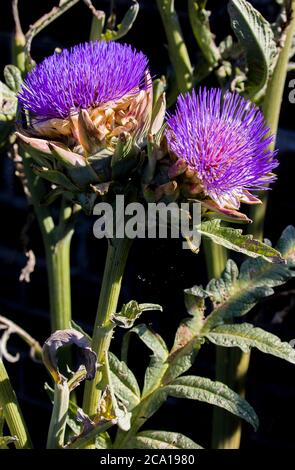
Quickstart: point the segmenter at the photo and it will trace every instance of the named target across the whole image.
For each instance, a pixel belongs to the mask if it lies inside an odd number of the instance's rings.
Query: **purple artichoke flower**
[[[54,184],[53,192],[49,193],[49,200],[60,195],[61,190],[67,192],[67,197],[80,204],[90,213],[96,198],[107,193],[111,184],[117,179],[129,178],[130,174],[138,164],[139,156],[149,134],[156,134],[161,127],[165,116],[165,93],[157,94],[154,104],[152,82],[148,68],[148,60],[143,53],[135,51],[131,46],[112,42],[92,42],[79,45],[48,57],[28,73],[18,97],[22,108],[29,112],[30,122],[29,128],[19,130],[18,136],[34,161],[34,170],[45,179]],[[128,164],[122,163],[123,159],[128,160]]]
[[[126,133],[133,135],[138,134],[151,119],[152,93],[151,80],[148,68],[148,60],[144,54],[133,50],[131,46],[112,42],[91,42],[75,46],[69,50],[64,50],[47,58],[33,69],[27,76],[18,97],[22,107],[30,112],[32,125],[35,132],[43,136],[56,138],[65,137],[73,137],[86,151],[91,152],[84,130],[88,128],[88,138],[91,133],[91,141],[96,140],[96,144],[114,148],[119,135]],[[78,121],[79,114],[83,129]]]
[[[199,194],[208,208],[218,208],[223,212],[233,209],[234,213],[240,206],[241,201],[251,204],[260,202],[258,198],[252,195],[249,191],[268,189],[268,184],[273,182],[276,177],[271,172],[278,164],[276,153],[269,150],[268,146],[273,140],[266,125],[263,114],[254,104],[235,93],[227,92],[223,95],[220,89],[204,89],[178,97],[175,115],[168,116],[166,135],[169,150],[176,160],[170,171],[170,175],[185,174],[187,180],[193,181],[192,190],[195,194]]]

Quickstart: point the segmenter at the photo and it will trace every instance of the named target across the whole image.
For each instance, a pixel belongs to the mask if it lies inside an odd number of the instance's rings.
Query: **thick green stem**
[[[193,80],[193,70],[180,26],[177,14],[174,7],[174,0],[157,0],[158,7],[162,20],[165,29],[168,45],[169,56],[175,72],[177,84],[180,93],[186,92],[192,88]]]
[[[245,386],[250,358],[250,353],[244,353],[238,349],[234,348],[227,348],[217,347],[216,356],[216,380],[221,381],[241,395],[243,398],[245,395]],[[216,449],[237,449],[240,447],[241,433],[241,420],[233,415],[227,413],[220,409],[215,407],[213,417],[213,424],[212,447]]]
[[[30,165],[31,158],[27,152],[22,152],[22,156],[27,182],[35,212],[38,220],[42,235],[45,249],[49,284],[49,291],[51,322],[51,330],[70,328],[71,314],[71,298],[70,275],[70,248],[73,231],[72,222],[70,222],[72,215],[72,207],[63,201],[61,207],[59,225],[55,226],[54,222],[48,208],[40,203],[47,192],[40,177],[36,177],[33,172]]]
[[[267,123],[270,128],[270,131],[275,137],[277,134],[281,107],[286,79],[290,54],[290,50],[292,45],[292,41],[295,31],[295,0],[292,0],[291,5],[291,20],[285,32],[285,41],[284,46],[281,50],[278,59],[273,75],[268,85],[262,107],[263,112]],[[256,206],[252,206],[250,213],[250,218],[254,221],[250,228],[252,234],[259,239],[263,239],[264,223],[267,206],[267,193],[266,191],[260,194],[263,204]],[[270,150],[274,150],[275,146],[275,138],[273,142],[270,146]]]
[[[70,246],[72,234],[72,231],[66,235],[54,244],[49,243],[45,240],[46,257],[49,285],[50,311],[51,317],[51,331],[66,329],[71,327],[71,301],[70,266]]]
[[[226,249],[219,245],[205,238],[202,242],[203,244],[207,269],[208,277],[210,279],[215,278],[219,278],[224,270],[227,258],[227,253]]]
[[[121,286],[122,279],[131,243],[130,239],[115,239],[109,245],[98,306],[92,342],[92,348],[97,354],[97,360],[99,364],[104,365],[105,355],[109,348],[113,330],[110,321],[110,316],[116,312]],[[86,383],[85,388],[83,405],[83,409],[91,418],[95,415],[97,411],[98,402],[101,394],[101,388],[104,378],[104,369],[102,366],[97,373],[95,379]]]
[[[32,446],[29,434],[18,402],[14,391],[12,387],[7,373],[3,363],[0,358],[0,405],[3,409],[5,419],[9,428],[11,436],[16,436],[17,440],[15,443],[16,448],[21,449],[27,449],[32,448]]]

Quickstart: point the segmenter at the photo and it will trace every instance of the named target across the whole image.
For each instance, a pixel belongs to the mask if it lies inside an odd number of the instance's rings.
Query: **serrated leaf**
[[[281,255],[277,250],[260,241],[253,239],[253,235],[243,235],[241,229],[236,229],[229,227],[222,226],[219,219],[216,219],[204,222],[198,227],[199,232],[204,236],[211,239],[213,242],[235,251],[240,252],[246,255],[254,258],[261,257],[268,261],[275,263],[283,263],[284,261]]]
[[[260,93],[266,86],[270,76],[275,66],[278,55],[278,51],[271,26],[265,18],[246,0],[230,0],[228,7],[232,28],[239,42],[245,51],[247,60],[248,70],[248,75],[246,85],[246,90],[248,95],[253,98],[258,98]]]
[[[140,390],[136,379],[134,375],[131,370],[127,367],[126,363],[121,361],[113,354],[109,351],[109,364],[111,376],[111,381],[113,385],[115,394],[126,406],[128,411],[132,410],[140,401]]]
[[[169,367],[166,372],[163,381],[165,382],[169,382],[189,370],[193,364],[199,351],[201,346],[204,342],[204,338],[197,334],[192,336],[191,340],[183,347],[170,354],[168,359]]]
[[[250,352],[252,346],[265,353],[278,357],[295,364],[295,350],[289,343],[283,342],[276,336],[259,328],[247,323],[242,323],[244,324],[222,325],[218,326],[205,335],[210,341],[219,346],[230,347],[238,347],[245,352]]]
[[[164,390],[168,395],[177,398],[184,398],[196,400],[204,402],[221,407],[251,424],[254,428],[256,430],[258,426],[258,418],[254,410],[249,403],[221,382],[213,381],[207,378],[195,376],[186,376],[178,378],[171,384],[165,387]]]
[[[144,431],[137,434],[134,438],[130,440],[128,444],[128,448],[133,449],[201,449],[203,448],[190,439],[182,434],[173,432],[161,431]]]
[[[225,267],[224,271],[219,279],[212,279],[208,284],[206,288],[208,294],[213,302],[214,305],[218,305],[227,299],[231,294],[238,279],[239,275],[239,270],[236,264],[233,260],[228,260]]]
[[[249,312],[260,300],[274,293],[273,287],[283,284],[293,277],[293,273],[287,265],[275,264],[271,264],[261,259],[248,259],[241,266],[239,277],[234,279],[227,276],[234,264],[232,260],[228,260],[225,270],[220,280],[214,280],[209,283],[206,289],[209,293],[214,306],[212,313],[206,319],[201,332],[207,332],[219,324],[232,322],[233,318],[242,316]]]
[[[144,324],[139,324],[134,327],[128,332],[125,334],[122,347],[122,359],[127,363],[127,354],[129,343],[131,333],[137,334],[147,347],[152,350],[155,356],[165,361],[168,356],[168,349],[162,337],[146,325]]]
[[[144,385],[142,395],[144,397],[155,387],[162,376],[162,372],[168,367],[165,363],[169,353],[168,349],[164,341],[161,337],[145,324],[141,324],[134,327],[124,336],[122,346],[122,358],[126,363],[130,338],[131,333],[137,334],[147,347],[152,350],[153,354],[145,374]]]
[[[4,69],[4,75],[5,81],[7,85],[13,92],[18,93],[20,90],[22,82],[22,78],[20,70],[15,66],[11,64],[10,65],[6,65]]]

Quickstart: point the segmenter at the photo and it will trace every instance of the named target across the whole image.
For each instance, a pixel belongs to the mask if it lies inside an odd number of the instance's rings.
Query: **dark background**
[[[37,257],[37,265],[29,284],[18,282],[19,274],[25,263],[21,233],[30,213],[19,182],[15,177],[12,164],[4,152],[0,159],[0,193],[1,215],[0,248],[0,313],[15,321],[42,343],[50,334],[46,270],[43,248],[36,220],[30,228],[30,244]],[[134,243],[125,275],[120,302],[132,300],[160,303],[164,309],[163,313],[145,313],[142,320],[151,324],[171,346],[177,325],[186,314],[183,302],[183,289],[207,282],[203,254],[198,256],[181,249],[180,241],[163,241],[141,240]],[[253,350],[247,385],[247,398],[260,417],[260,428],[255,434],[248,425],[244,426],[242,448],[295,448],[294,366]],[[73,317],[89,334],[94,321],[106,250],[106,242],[95,240],[92,233],[93,217],[80,216],[72,247],[72,285]],[[278,143],[281,164],[277,172],[279,177],[270,195],[266,224],[266,237],[276,242],[285,226],[294,223],[294,191],[295,157],[294,106],[287,101],[288,87],[283,103]],[[23,344],[15,338],[11,343],[11,351],[22,350],[20,362],[7,367],[21,403],[36,447],[44,447],[51,406],[43,386],[48,377],[42,366],[31,361]],[[170,399],[157,414],[148,421],[146,428],[183,432],[204,447],[210,447],[212,407],[203,403]],[[133,28],[124,39],[148,55],[153,76],[169,73],[169,62],[163,29],[154,0],[142,0],[140,13]],[[39,34],[33,43],[32,56],[38,61],[52,53],[55,47],[65,47],[88,40],[91,21],[91,14],[82,2],[74,7]],[[289,284],[277,290],[275,295],[261,303],[250,315],[250,320],[288,341],[295,338],[294,303],[295,282]],[[13,25],[10,9],[11,1],[1,0],[0,19],[0,54],[1,70],[10,60],[10,44]],[[51,9],[56,1],[20,0],[20,12],[24,31],[40,16]],[[208,1],[208,7],[215,10],[210,21],[219,41],[230,31],[225,1]],[[214,346],[208,345],[203,348],[193,369],[193,373],[214,378]],[[197,61],[198,50],[190,29],[186,12],[186,0],[175,0],[193,64]],[[143,367],[148,364],[149,353],[134,339],[131,356],[131,367],[141,378]],[[269,19],[274,19],[277,9],[276,1],[260,0],[252,3]],[[126,0],[116,0],[119,19],[130,3]],[[119,352],[121,333],[117,332],[113,347],[114,352]],[[108,1],[93,1],[96,7],[108,11]],[[275,314],[284,311],[284,319],[280,324],[273,321]]]

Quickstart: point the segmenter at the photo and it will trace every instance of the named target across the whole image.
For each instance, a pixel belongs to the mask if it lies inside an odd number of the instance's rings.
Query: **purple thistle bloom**
[[[278,164],[276,153],[269,150],[268,146],[273,140],[273,136],[269,135],[269,129],[266,125],[263,115],[256,106],[236,93],[227,92],[223,95],[220,89],[205,89],[178,97],[175,115],[168,116],[166,135],[169,149],[192,170],[196,173],[205,192],[211,198],[221,207],[239,208],[240,201],[247,198],[248,190],[260,190],[267,189],[267,185],[275,180],[276,176],[270,173]]]
[[[64,50],[60,53],[56,53],[46,59],[32,70],[27,76],[18,97],[24,109],[29,110],[34,116],[45,119],[56,118],[66,118],[73,112],[102,105],[110,101],[118,100],[127,94],[137,92],[141,89],[146,89],[145,76],[148,65],[148,60],[144,54],[133,50],[131,46],[112,42],[92,42],[74,46],[69,50]]]

